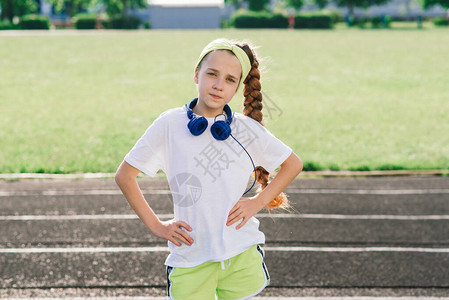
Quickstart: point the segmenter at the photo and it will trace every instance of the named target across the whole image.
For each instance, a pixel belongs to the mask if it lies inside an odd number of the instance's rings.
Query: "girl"
[[[259,244],[265,243],[265,236],[258,228],[260,223],[254,216],[265,207],[276,208],[286,204],[286,199],[282,192],[287,186],[302,170],[302,162],[291,150],[262,126],[262,100],[259,64],[254,52],[248,44],[219,39],[212,42],[205,47],[194,68],[194,80],[198,89],[198,96],[186,106],[169,110],[156,119],[124,159],[117,172],[115,178],[124,195],[139,217],[153,234],[168,241],[170,253],[167,259],[168,298],[185,300],[248,299],[262,291],[270,281],[263,259],[264,253]],[[139,188],[136,178],[141,171],[153,177],[161,168],[167,176],[174,203],[174,219],[170,221],[161,221],[146,202]],[[233,114],[227,104],[244,84],[244,114]],[[253,197],[243,197],[252,171],[263,189]],[[271,182],[268,181],[268,174],[280,166],[280,170]]]

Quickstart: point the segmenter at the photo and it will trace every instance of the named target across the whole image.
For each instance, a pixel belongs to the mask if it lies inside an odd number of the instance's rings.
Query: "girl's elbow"
[[[302,160],[298,158],[299,160],[297,167],[298,169],[297,168],[298,171],[298,175],[303,169],[303,165]]]
[[[124,173],[119,170],[121,169],[118,169],[115,174],[114,178],[117,185],[120,186],[122,183],[124,178],[123,174]]]
[[[133,169],[135,168],[130,168],[130,166],[125,162],[123,162],[118,169],[115,174],[114,178],[116,183],[119,187],[128,181],[136,178],[137,174],[137,173],[132,171],[134,171]]]
[[[295,176],[299,174],[302,170],[303,168],[303,164],[300,158],[294,153],[292,153],[288,161],[289,161],[289,164],[295,174]]]
[[[285,167],[290,170],[291,173],[295,175],[295,177],[301,172],[303,168],[303,164],[300,158],[294,153],[292,153],[289,157],[281,166],[282,167],[280,168]]]
[[[295,164],[296,168],[297,176],[303,169],[303,165],[302,161],[299,157],[295,155],[296,156],[296,160],[297,160]]]

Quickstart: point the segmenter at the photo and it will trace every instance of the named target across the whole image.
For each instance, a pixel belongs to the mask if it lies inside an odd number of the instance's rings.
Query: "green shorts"
[[[254,245],[250,249],[223,262],[207,262],[195,267],[189,268],[174,268],[167,265],[167,274],[168,284],[167,289],[168,299],[181,300],[214,300],[247,299],[256,295],[262,291],[269,283],[270,278],[264,262],[264,251],[260,246]]]

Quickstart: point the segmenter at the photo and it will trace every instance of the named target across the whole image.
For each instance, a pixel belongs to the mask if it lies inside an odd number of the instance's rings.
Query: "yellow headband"
[[[243,85],[243,81],[245,80],[251,69],[251,64],[248,56],[243,49],[238,46],[233,44],[229,41],[225,39],[217,39],[208,44],[203,50],[199,57],[199,58],[195,66],[194,71],[196,70],[203,59],[207,54],[213,51],[218,50],[228,50],[232,51],[239,61],[241,65],[242,71],[242,76],[239,83],[239,89]]]

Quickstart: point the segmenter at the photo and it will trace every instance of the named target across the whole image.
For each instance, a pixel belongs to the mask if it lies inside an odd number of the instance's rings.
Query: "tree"
[[[320,9],[322,9],[331,1],[327,0],[314,0],[314,3],[317,4]]]
[[[261,11],[266,9],[267,4],[271,3],[270,2],[270,0],[223,0],[227,3],[232,3],[233,6],[237,9],[241,8],[244,3],[247,3],[248,5],[248,9],[252,11]]]
[[[84,9],[88,9],[87,8],[91,2],[90,0],[48,0],[50,4],[54,6],[56,12],[64,12],[71,17],[78,13]]]
[[[372,5],[380,5],[388,2],[390,0],[336,0],[337,5],[341,7],[347,7],[349,11],[349,16],[354,19],[354,8],[357,7],[366,8]]]
[[[130,9],[145,8],[148,2],[144,0],[49,0],[51,4],[55,7],[56,11],[60,12],[65,11],[68,15],[73,16],[84,9],[86,9],[90,6],[95,5],[104,5],[106,8],[106,13],[110,16],[119,16],[124,17],[128,16]]]
[[[287,0],[287,7],[291,7],[295,9],[295,10],[299,10],[304,5],[304,1],[302,0]]]
[[[243,3],[247,1],[244,0],[225,0],[225,3],[231,3],[234,7],[237,10],[241,8]]]
[[[0,0],[1,13],[0,20],[8,20],[12,22],[15,16],[19,17],[27,14],[32,13],[37,11],[37,3],[33,0]]]
[[[438,4],[439,4],[443,7],[447,9],[449,9],[449,0],[423,0],[423,7],[426,9]]]
[[[127,17],[129,13],[129,9],[145,8],[147,5],[147,1],[145,0],[99,0],[104,3],[106,7],[106,11],[109,16],[118,16]]]
[[[267,4],[271,1],[269,0],[247,0],[249,8],[249,10],[254,11],[261,11],[265,9]]]
[[[425,10],[433,6],[438,4],[442,6],[444,8],[448,9],[448,13],[447,17],[449,21],[449,0],[418,0],[419,3],[422,7]],[[418,19],[418,28],[422,28],[422,17],[421,15]]]

